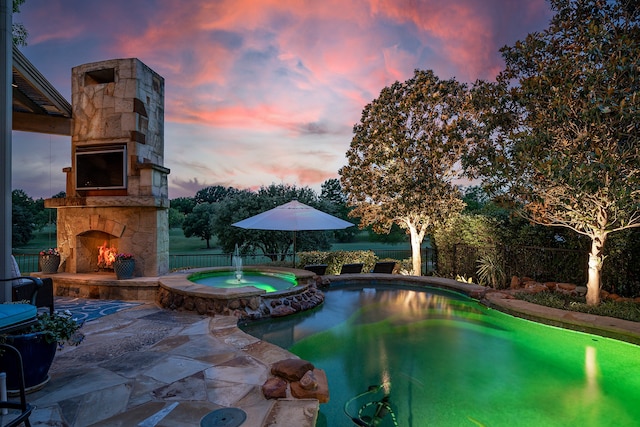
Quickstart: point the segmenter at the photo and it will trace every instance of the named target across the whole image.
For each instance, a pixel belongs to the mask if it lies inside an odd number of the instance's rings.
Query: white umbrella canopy
[[[295,231],[330,230],[347,228],[353,226],[354,224],[331,215],[299,202],[294,200],[262,213],[232,224],[237,227],[247,229],[290,231],[294,231],[294,267],[296,254],[295,243]]]

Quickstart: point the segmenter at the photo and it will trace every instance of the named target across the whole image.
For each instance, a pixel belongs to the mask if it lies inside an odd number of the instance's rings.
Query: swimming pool
[[[287,349],[326,372],[329,380],[330,402],[321,406],[317,426],[342,426],[357,425],[349,418],[360,418],[372,426],[376,408],[379,415],[378,426],[568,426],[637,425],[640,418],[640,374],[640,347],[620,341],[544,325],[513,317],[485,307],[462,295],[442,290],[382,285],[361,287],[334,286],[325,292],[325,303],[311,312],[241,326],[246,332]]]

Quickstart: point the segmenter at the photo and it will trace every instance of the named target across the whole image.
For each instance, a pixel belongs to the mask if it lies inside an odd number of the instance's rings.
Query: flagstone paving
[[[268,377],[271,363],[294,356],[285,350],[247,335],[237,328],[235,318],[221,316],[209,317],[160,309],[150,302],[136,306],[86,323],[82,329],[87,337],[79,347],[66,347],[57,354],[50,372],[50,381],[40,390],[28,395],[28,401],[37,407],[30,418],[32,426],[133,426],[152,427],[199,426],[202,418],[213,410],[226,407],[238,407],[248,414],[242,427],[285,426],[314,426],[319,403],[311,399],[265,400],[260,387]]]

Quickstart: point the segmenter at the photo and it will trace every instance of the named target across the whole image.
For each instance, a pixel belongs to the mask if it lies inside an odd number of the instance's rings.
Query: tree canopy
[[[194,199],[196,204],[207,203],[215,203],[220,201],[238,192],[237,188],[229,187],[225,187],[217,185],[203,188],[196,192]]]
[[[353,127],[354,136],[347,154],[348,165],[340,169],[341,182],[348,195],[348,203],[355,208],[350,215],[361,218],[360,228],[371,224],[376,232],[388,232],[395,222],[410,234],[414,274],[421,274],[421,261],[420,246],[426,233],[460,212],[464,206],[458,190],[451,182],[457,175],[456,167],[466,142],[466,133],[472,122],[467,112],[467,87],[454,79],[441,80],[431,71],[416,70],[412,78],[404,82],[397,82],[383,89],[378,97],[364,108],[360,122]]]
[[[484,131],[463,162],[471,177],[482,177],[486,186],[494,193],[506,193],[526,217],[539,224],[569,228],[591,238],[587,303],[596,304],[600,301],[600,273],[603,261],[603,247],[609,233],[640,226],[640,119],[639,115],[640,51],[639,7],[636,1],[568,0],[550,0],[555,14],[547,30],[530,34],[525,39],[501,50],[506,65],[495,83],[476,84],[473,97]]]
[[[26,46],[27,44],[28,31],[27,30],[22,23],[16,22],[12,22],[12,32],[13,44],[19,46]],[[12,11],[14,15],[20,12],[20,6],[24,4],[25,0],[13,0],[12,5]]]
[[[208,203],[202,203],[197,205],[193,208],[192,212],[186,215],[182,223],[182,226],[185,237],[198,237],[206,242],[206,248],[209,249],[211,247],[210,242],[214,235],[213,226],[213,222],[216,210],[214,204]]]
[[[325,206],[319,201],[314,191],[307,187],[301,188],[285,184],[265,186],[257,192],[241,191],[234,194],[217,203],[213,223],[213,230],[223,251],[231,253],[237,243],[243,254],[261,252],[275,261],[284,259],[291,252],[293,245],[293,236],[291,231],[281,231],[251,230],[234,227],[231,224],[261,213],[293,200],[321,209]],[[310,250],[326,250],[330,247],[326,231],[301,231],[296,234],[297,251]]]

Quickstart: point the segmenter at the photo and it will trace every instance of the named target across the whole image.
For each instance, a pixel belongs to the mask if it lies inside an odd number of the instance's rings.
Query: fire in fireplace
[[[98,246],[98,260],[97,264],[99,269],[113,269],[113,265],[118,250],[114,247],[108,247],[106,240],[102,246]]]

